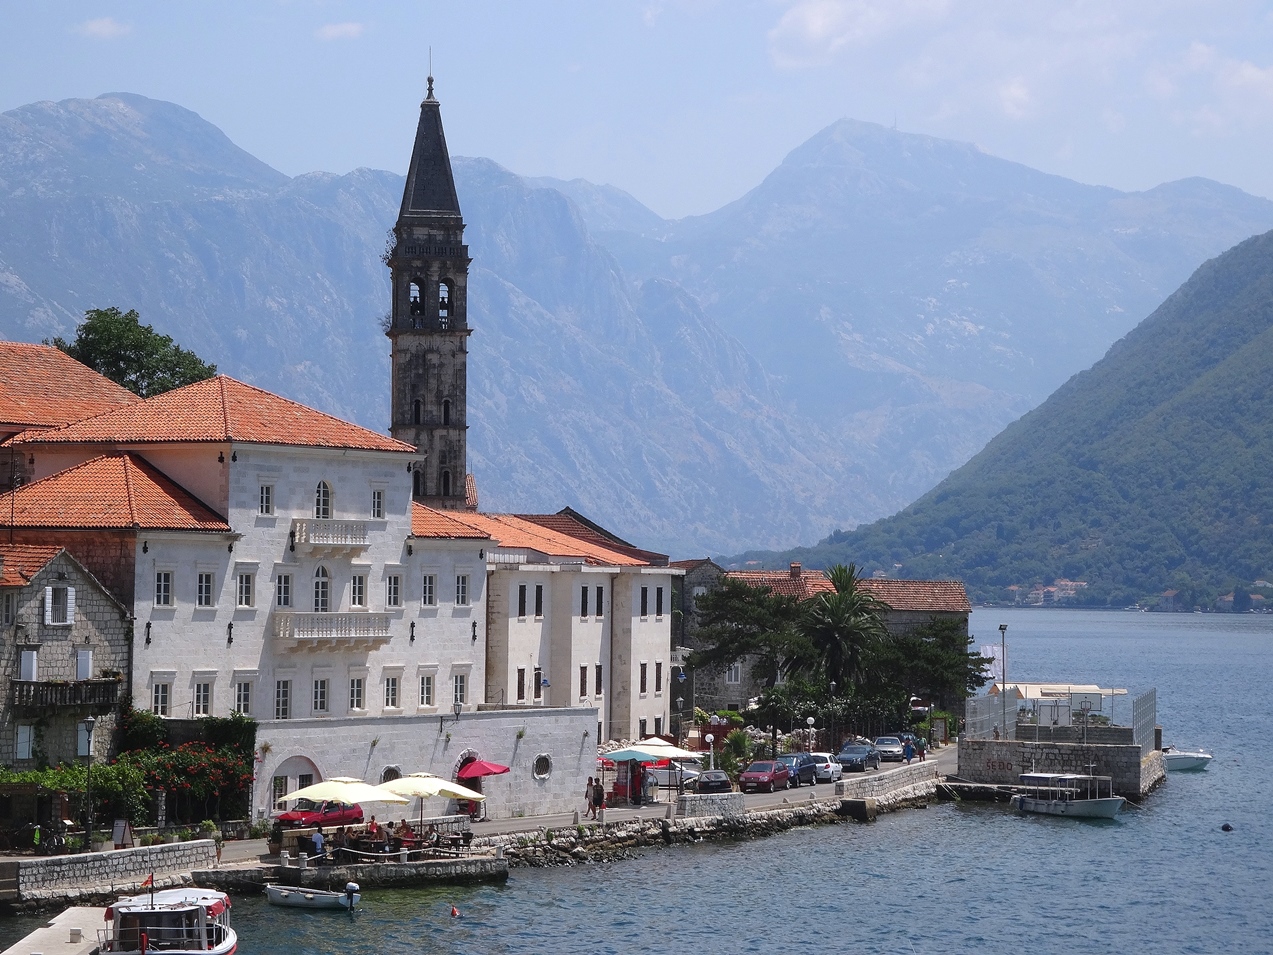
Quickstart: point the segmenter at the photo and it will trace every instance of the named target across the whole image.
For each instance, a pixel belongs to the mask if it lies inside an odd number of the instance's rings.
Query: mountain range
[[[679,555],[792,545],[889,514],[921,495],[1127,332],[1201,262],[1248,236],[1273,228],[1273,203],[1206,180],[1186,180],[1135,194],[1078,184],[984,154],[971,146],[844,120],[804,143],[748,195],[709,215],[666,221],[612,185],[519,176],[485,159],[453,160],[470,249],[470,460],[486,510],[541,511],[570,505],[635,542]],[[284,176],[247,153],[194,113],[172,104],[120,92],[89,100],[35,103],[0,115],[0,335],[25,341],[70,334],[87,307],[126,307],[227,373],[379,430],[387,423],[388,344],[379,330],[390,290],[380,255],[401,199],[402,176],[376,170]],[[402,130],[404,162],[413,130]]]
[[[850,532],[833,534],[817,546],[780,555],[752,555],[752,560],[798,559],[817,567],[854,559],[864,571],[909,577],[953,577],[963,580],[976,599],[1014,600],[1025,590],[1063,578],[1079,603],[1123,605],[1151,600],[1168,588],[1176,590],[1180,607],[1207,606],[1224,591],[1247,591],[1273,568],[1273,439],[1267,423],[1273,419],[1273,231],[1245,241],[1207,263],[1093,367],[1071,378],[1039,407],[1011,425],[974,458],[901,513]]]

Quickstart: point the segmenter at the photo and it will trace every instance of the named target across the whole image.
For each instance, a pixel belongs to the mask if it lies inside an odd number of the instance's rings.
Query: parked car
[[[661,788],[667,788],[676,789],[682,777],[687,785],[702,772],[701,763],[697,760],[688,759],[679,761],[670,761],[670,765],[662,766],[647,766],[647,772],[652,774]]]
[[[879,752],[873,744],[868,743],[862,744],[852,743],[844,746],[838,754],[837,758],[844,772],[860,771],[864,772],[869,768],[879,769],[881,757]]]
[[[789,785],[793,788],[798,788],[803,782],[813,786],[816,781],[816,774],[815,761],[812,755],[808,753],[783,754],[777,758],[787,766],[790,778]]]
[[[815,764],[815,781],[831,783],[841,778],[843,770],[838,760],[832,753],[813,753]]]
[[[778,760],[753,761],[739,777],[739,785],[742,792],[761,791],[773,792],[780,788],[786,788],[788,784],[789,772],[787,765],[780,759]]]
[[[699,794],[733,792],[733,784],[726,772],[716,769],[712,769],[700,773],[691,781],[686,784],[687,789]]]
[[[874,741],[874,746],[879,753],[881,761],[891,761],[902,762],[904,758],[903,744],[900,738],[895,736],[881,736]]]
[[[297,800],[295,807],[278,815],[277,820],[283,827],[292,828],[323,826],[357,825],[363,823],[363,812],[360,805],[352,805],[334,801],[317,802],[304,798]]]

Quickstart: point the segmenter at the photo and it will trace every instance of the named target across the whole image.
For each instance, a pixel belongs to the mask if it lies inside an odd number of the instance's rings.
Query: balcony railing
[[[286,647],[292,649],[332,649],[344,646],[374,649],[388,642],[391,638],[390,625],[391,615],[382,613],[338,613],[274,612],[274,637]]]
[[[289,537],[289,543],[311,553],[356,553],[366,549],[370,544],[366,522],[360,521],[306,519],[294,519]]]
[[[108,708],[115,705],[119,697],[121,681],[113,678],[70,682],[24,681],[12,681],[13,695],[13,706],[18,707],[45,708],[90,706]]]

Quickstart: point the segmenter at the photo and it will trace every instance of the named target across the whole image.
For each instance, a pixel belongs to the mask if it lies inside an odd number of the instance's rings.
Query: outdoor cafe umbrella
[[[457,779],[471,779],[502,774],[510,772],[510,767],[500,764],[484,760],[474,760],[461,768],[457,774]]]
[[[480,802],[486,798],[483,794],[433,774],[421,772],[400,777],[386,782],[379,787],[401,796],[420,797],[420,823],[422,827],[424,798],[440,796],[455,799],[463,799]]]
[[[666,741],[658,737],[649,737],[636,744],[635,748],[652,752],[658,753],[660,758],[671,759],[697,759],[701,757],[700,753],[687,750]]]
[[[410,799],[352,777],[333,777],[294,791],[277,800],[278,803],[304,798],[319,802],[326,801],[336,801],[348,804],[367,802],[382,802],[404,804],[409,804]]]

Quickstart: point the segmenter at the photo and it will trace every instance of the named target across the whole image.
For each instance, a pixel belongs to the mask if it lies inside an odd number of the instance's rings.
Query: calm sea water
[[[1273,951],[1273,841],[1265,735],[1273,731],[1269,675],[1273,673],[1273,616],[977,610],[972,619],[979,642],[998,642],[997,624],[1008,623],[1009,678],[1101,683],[1140,691],[1156,685],[1165,741],[1208,747],[1217,757],[1205,773],[1176,775],[1143,805],[1108,823],[1016,817],[1001,806],[944,805],[882,817],[874,824],[809,828],[754,842],[648,851],[637,861],[551,870],[515,870],[506,886],[372,894],[356,922],[339,913],[309,913],[270,909],[258,897],[235,901],[243,955],[273,955],[449,952],[578,955],[640,951],[714,953],[788,950],[801,944],[844,951],[889,953],[1004,952],[1052,953]],[[23,934],[13,922],[0,926],[6,938]]]

